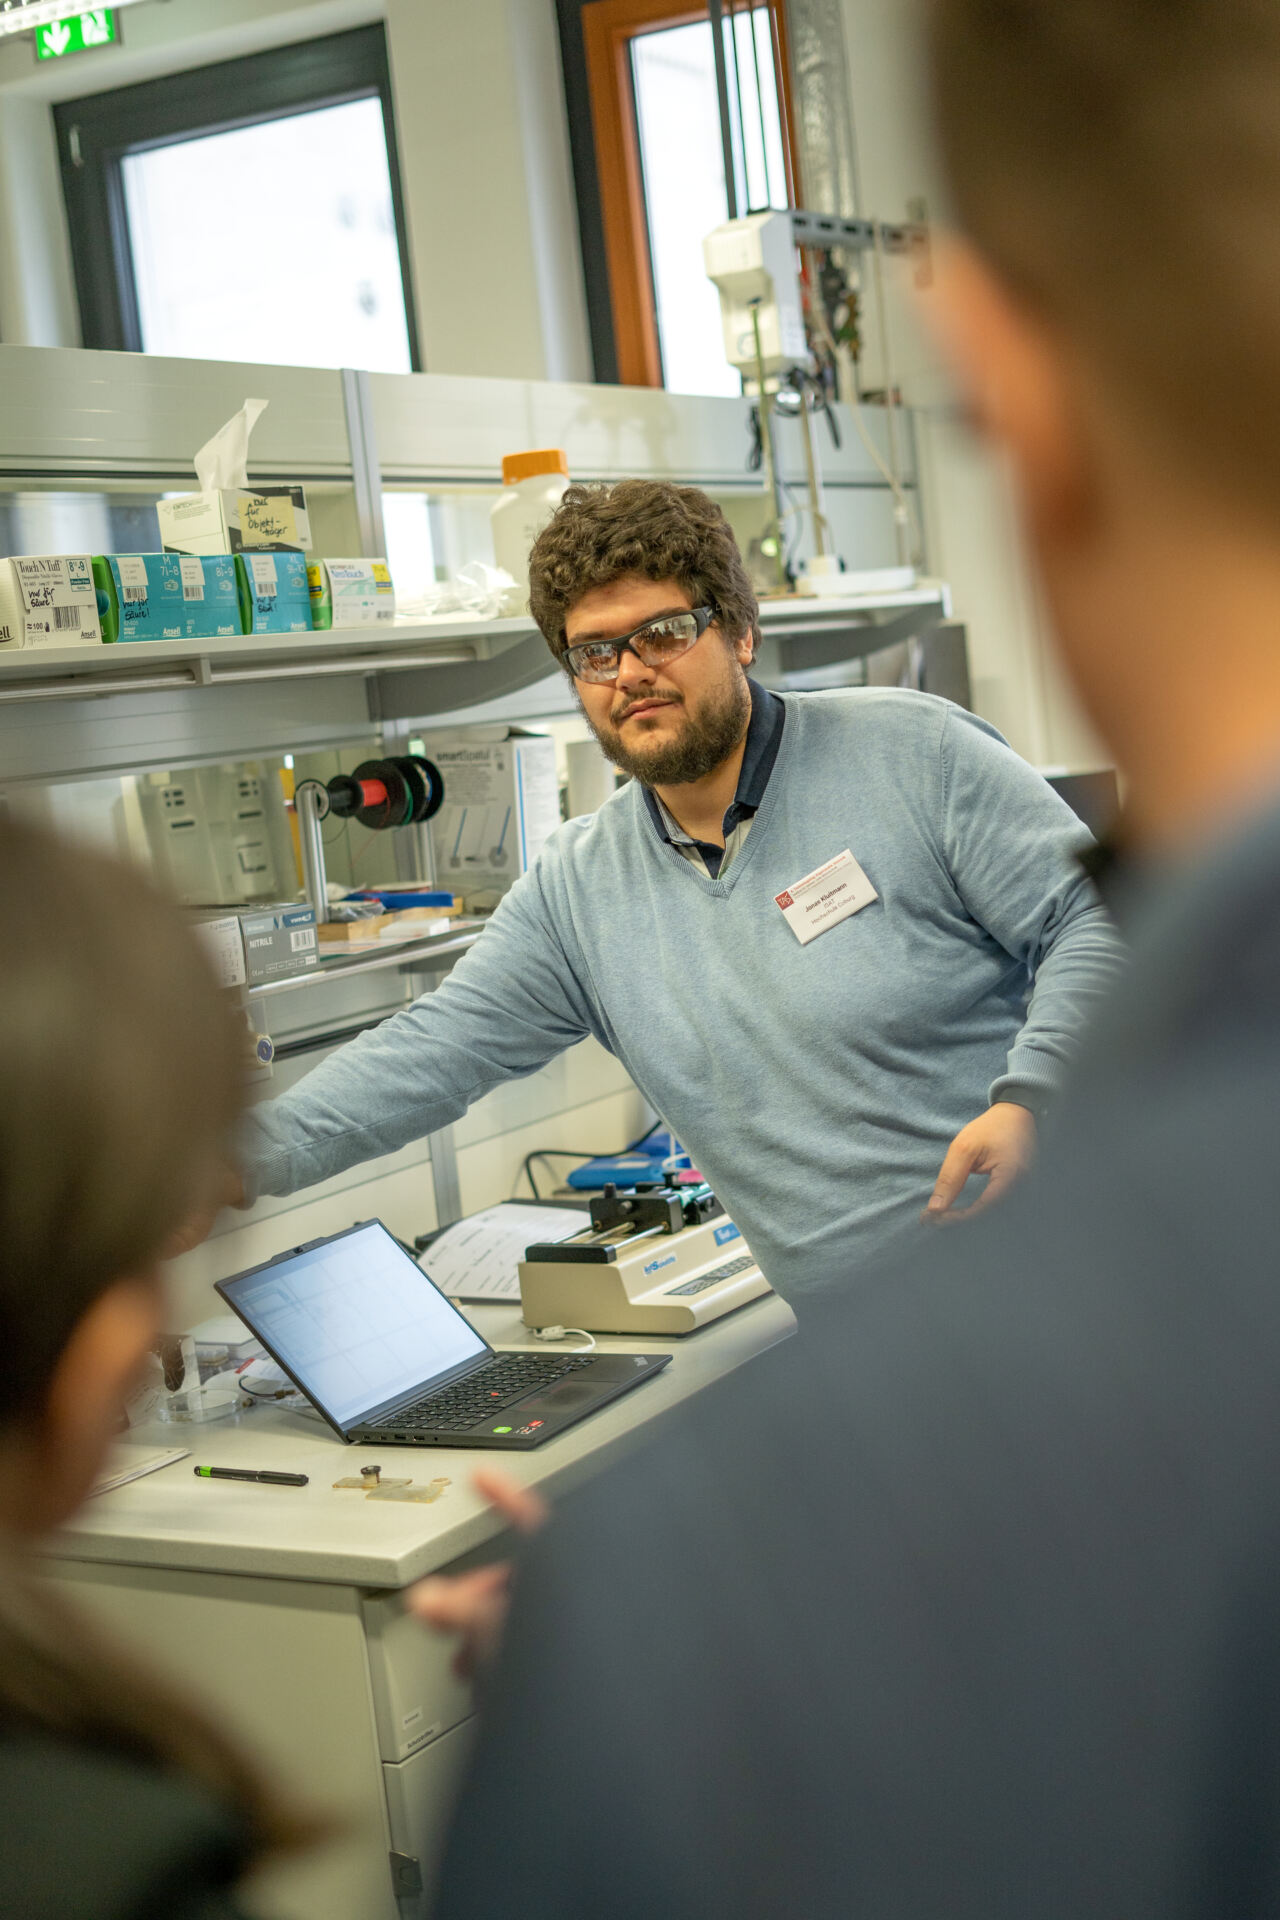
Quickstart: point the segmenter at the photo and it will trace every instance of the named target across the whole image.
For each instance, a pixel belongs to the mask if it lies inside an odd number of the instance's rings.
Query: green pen
[[[196,1477],[215,1478],[290,1486],[304,1486],[308,1484],[308,1475],[262,1470],[246,1470],[206,1466],[196,1466],[193,1470]]]

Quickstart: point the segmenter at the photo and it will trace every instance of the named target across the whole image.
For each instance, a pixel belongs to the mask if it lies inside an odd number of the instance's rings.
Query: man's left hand
[[[1028,1109],[1013,1102],[999,1101],[960,1131],[949,1147],[931,1197],[920,1218],[926,1223],[948,1224],[970,1218],[1002,1197],[1033,1161],[1036,1140],[1036,1121]],[[987,1185],[979,1200],[956,1212],[954,1206],[970,1175],[986,1175]]]

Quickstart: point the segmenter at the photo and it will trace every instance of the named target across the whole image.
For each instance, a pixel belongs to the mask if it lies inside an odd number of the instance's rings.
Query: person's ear
[[[734,643],[734,648],[739,664],[745,668],[751,664],[754,652],[754,636],[749,628],[745,633],[737,638]]]
[[[1024,509],[1033,527],[1058,533],[1082,518],[1092,495],[1091,437],[1075,360],[1066,341],[1022,299],[1015,295],[971,245],[953,238],[937,243],[932,288],[919,303],[975,428],[1011,459]]]
[[[163,1330],[163,1292],[157,1275],[118,1281],[97,1297],[73,1328],[55,1366],[45,1398],[33,1451],[38,1457],[29,1506],[29,1530],[39,1532],[58,1525],[73,1512],[90,1491],[123,1418],[125,1404],[143,1378],[148,1353]]]

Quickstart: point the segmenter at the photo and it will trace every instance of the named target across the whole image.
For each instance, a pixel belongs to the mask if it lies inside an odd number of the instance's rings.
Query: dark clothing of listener
[[[807,1307],[797,1337],[701,1397],[656,1445],[567,1504],[525,1565],[478,1763],[461,1810],[438,1910],[442,1920],[781,1920],[1135,1920],[1280,1912],[1280,1838],[1275,1819],[1280,1726],[1280,1302],[1276,1215],[1280,1143],[1280,808],[1180,881],[1144,880],[1132,967],[1086,1046],[1037,1171],[983,1221],[942,1234],[930,1257]]]
[[[0,1913],[14,1920],[244,1920],[232,1890],[250,1860],[246,1831],[228,1812],[187,1780],[124,1757],[27,1733],[0,1736],[0,1804],[4,1807],[5,1837],[0,1850]]]

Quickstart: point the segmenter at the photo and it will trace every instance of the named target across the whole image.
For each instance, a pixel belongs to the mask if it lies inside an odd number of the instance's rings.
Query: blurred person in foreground
[[[940,253],[936,321],[977,424],[1006,456],[1063,655],[1084,703],[1130,780],[1124,848],[1109,885],[1133,940],[1133,967],[1097,1020],[1034,1170],[998,1210],[867,1285],[812,1307],[795,1339],[704,1395],[650,1449],[568,1502],[525,1559],[477,1764],[459,1815],[437,1911],[443,1920],[546,1917],[922,1920],[1262,1915],[1280,1911],[1280,923],[1280,11],[1275,0],[932,0],[926,11],[936,113],[963,237]]]
[[[0,1799],[6,1826],[0,1849],[0,1914],[44,1920],[233,1920],[238,1880],[260,1857],[304,1843],[316,1829],[275,1799],[246,1759],[190,1706],[80,1619],[39,1576],[39,1552],[91,1491],[165,1317],[159,1265],[168,1239],[213,1186],[240,1103],[242,1036],[180,916],[124,867],[0,821],[0,894],[9,902],[38,902],[38,938],[11,929],[0,944],[0,1482]]]

